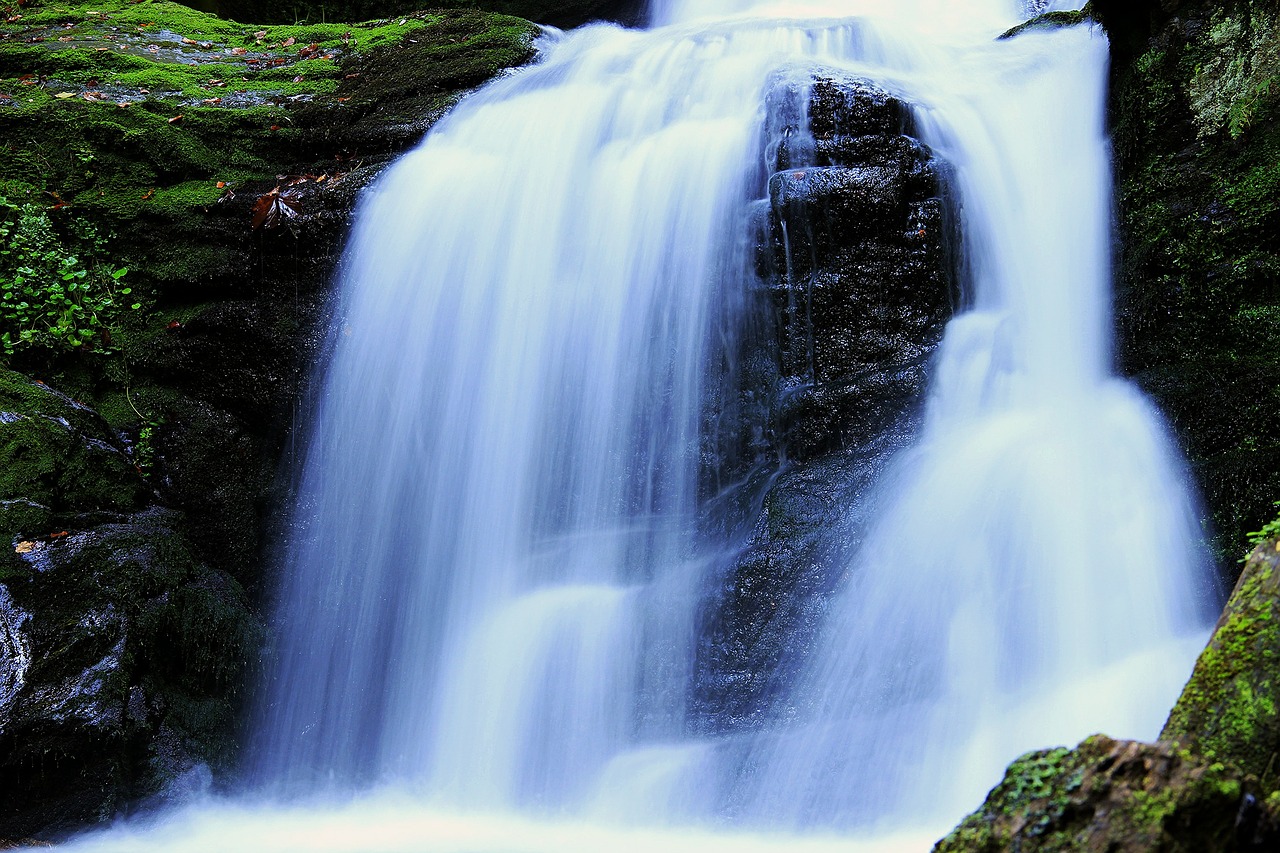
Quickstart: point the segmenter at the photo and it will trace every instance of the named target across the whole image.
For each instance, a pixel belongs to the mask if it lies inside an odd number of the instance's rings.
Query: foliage
[[[132,290],[122,282],[128,269],[108,263],[104,257],[108,242],[90,223],[77,219],[70,219],[64,236],[55,226],[48,209],[32,203],[17,205],[0,196],[0,343],[6,357],[25,347],[106,352],[111,350],[110,327],[124,310],[138,310],[142,304],[125,300]]]
[[[1273,539],[1280,539],[1280,514],[1276,518],[1266,523],[1258,530],[1249,533],[1251,548]],[[1277,509],[1280,509],[1280,500],[1274,504]],[[1246,558],[1242,558],[1242,562],[1247,558],[1246,554]]]

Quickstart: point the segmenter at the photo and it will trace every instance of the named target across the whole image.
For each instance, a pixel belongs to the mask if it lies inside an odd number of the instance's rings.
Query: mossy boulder
[[[0,367],[0,532],[6,534],[5,542],[15,536],[38,536],[51,532],[52,525],[83,514],[128,512],[143,507],[149,491],[125,449],[95,411],[48,387]]]
[[[1224,762],[1259,778],[1266,785],[1280,787],[1280,595],[1280,540],[1268,540],[1255,547],[1207,646],[1198,659],[1192,675],[1162,731],[1161,738],[1213,761]]]
[[[999,39],[1010,39],[1027,32],[1039,30],[1050,30],[1076,26],[1094,21],[1093,3],[1086,3],[1080,10],[1063,10],[1046,12],[1038,15],[1025,22],[1010,29],[1001,35]]]
[[[1015,761],[981,807],[934,847],[934,853],[1075,853],[1219,853],[1274,850],[1280,842],[1280,793],[1267,798],[1255,781],[1222,764],[1207,762],[1167,745],[1112,740],[1098,734],[1071,750],[1063,748],[1033,752]]]
[[[4,431],[3,508],[0,517],[0,735],[0,838],[12,838],[111,816],[126,803],[157,792],[198,767],[225,768],[233,755],[236,704],[260,645],[260,626],[239,583],[199,560],[184,534],[185,520],[179,513],[157,506],[134,461],[136,448],[126,446],[95,411],[49,388],[6,371],[0,373],[0,431]]]

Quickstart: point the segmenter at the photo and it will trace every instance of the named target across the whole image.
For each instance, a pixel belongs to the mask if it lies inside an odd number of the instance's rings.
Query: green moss
[[[1030,31],[1057,29],[1076,26],[1093,21],[1091,3],[1087,3],[1081,10],[1052,11],[1045,13],[1012,28],[1001,35],[999,39],[1009,39]]]
[[[1072,750],[1060,749],[1030,753],[1011,764],[1000,784],[991,791],[982,807],[967,818],[935,848],[935,853],[1001,853],[1020,850],[1059,853],[1082,850],[1134,853],[1156,850],[1202,853],[1231,850],[1245,787],[1234,770],[1222,764],[1208,765],[1190,753],[1167,746],[1120,742],[1094,735]]]
[[[1123,244],[1117,291],[1119,353],[1123,369],[1136,377],[1167,414],[1189,456],[1209,512],[1206,528],[1222,565],[1234,565],[1251,532],[1273,517],[1271,504],[1280,492],[1280,439],[1273,427],[1280,408],[1280,342],[1273,309],[1280,305],[1280,146],[1280,116],[1270,81],[1280,49],[1274,12],[1261,3],[1245,1],[1228,14],[1198,6],[1183,12],[1189,19],[1163,28],[1156,39],[1115,70],[1112,109]]]
[[[12,372],[0,370],[0,465],[0,500],[24,502],[40,506],[39,512],[25,512],[20,502],[4,515],[15,526],[0,532],[6,540],[18,535],[43,535],[52,531],[25,527],[34,520],[47,521],[59,514],[104,510],[119,512],[140,508],[147,492],[128,457],[111,443],[113,438],[95,414],[75,406],[65,398]]]
[[[1161,736],[1211,759],[1232,764],[1270,784],[1277,781],[1274,749],[1280,741],[1280,716],[1276,713],[1280,686],[1273,675],[1280,650],[1280,553],[1277,540],[1268,540],[1255,549],[1213,635],[1167,722]]]

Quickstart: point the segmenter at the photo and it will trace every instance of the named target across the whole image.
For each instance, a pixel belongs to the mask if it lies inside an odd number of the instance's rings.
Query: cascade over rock
[[[757,272],[769,299],[772,336],[748,338],[746,362],[767,357],[776,371],[771,384],[754,392],[770,401],[768,414],[774,424],[767,481],[758,473],[746,481],[739,499],[755,512],[755,524],[707,610],[707,627],[699,645],[697,702],[712,730],[759,725],[815,633],[826,596],[834,589],[866,519],[853,522],[848,515],[889,459],[916,431],[927,366],[950,312],[955,279],[939,170],[929,149],[905,132],[911,125],[910,107],[869,81],[820,73],[807,82],[781,81],[767,93],[771,165],[767,214],[756,250]]]

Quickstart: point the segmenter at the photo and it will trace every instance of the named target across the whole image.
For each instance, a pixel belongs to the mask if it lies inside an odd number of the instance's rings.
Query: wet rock
[[[769,180],[770,209],[757,255],[758,269],[771,292],[777,313],[784,394],[779,406],[784,443],[789,458],[801,459],[871,439],[906,410],[923,390],[924,364],[939,340],[952,306],[954,279],[946,199],[938,167],[927,148],[902,132],[910,127],[909,111],[896,97],[865,81],[817,77],[809,91],[792,83],[782,83],[768,99],[779,118],[772,121],[771,133],[782,140],[776,147],[774,166],[782,167]],[[803,111],[807,124],[794,118]]]
[[[728,524],[719,534],[742,545],[722,571],[724,582],[705,604],[692,709],[696,727],[710,732],[753,728],[788,710],[775,703],[815,641],[827,597],[836,589],[863,534],[872,506],[873,486],[894,453],[908,442],[919,424],[914,412],[927,381],[926,367],[951,312],[954,275],[941,171],[928,148],[908,136],[910,110],[899,100],[873,84],[821,74],[808,82],[783,78],[766,93],[767,200],[754,209],[756,271],[760,279],[756,325],[744,339],[742,380],[758,423],[769,424],[736,470],[741,484],[712,502],[709,515],[743,521],[744,529]]]
[[[1268,797],[1256,782],[1221,764],[1211,763],[1169,745],[1116,741],[1098,734],[1071,750],[1062,748],[1031,753],[1015,761],[981,807],[934,847],[935,853],[1052,853],[1059,851],[1091,851],[1111,853],[1162,851],[1169,853],[1262,853],[1280,846],[1280,793]]]
[[[1233,583],[1251,532],[1274,516],[1272,503],[1280,494],[1280,436],[1273,427],[1280,412],[1280,299],[1275,284],[1280,276],[1280,175],[1275,166],[1280,137],[1280,50],[1280,15],[1271,0],[1224,3],[1201,0],[1094,0],[1093,7],[1112,40],[1111,121],[1116,166],[1119,249],[1116,290],[1117,354],[1121,370],[1134,377],[1165,414],[1187,456],[1205,505],[1206,521],[1226,585]]]
[[[0,596],[1,644],[22,650],[0,681],[7,689],[0,691],[0,837],[21,837],[111,816],[131,801],[161,789],[170,780],[206,761],[224,767],[232,753],[234,703],[261,638],[243,590],[227,576],[198,562],[179,531],[179,515],[155,507],[108,523],[41,540],[6,556],[0,568],[4,591]]]
[[[1280,541],[1269,540],[1254,548],[1209,642],[1198,659],[1192,675],[1164,727],[1160,737],[1211,761],[1223,762],[1260,779],[1264,785],[1276,786],[1280,781],[1280,682],[1277,678],[1276,662],[1280,657]]]

